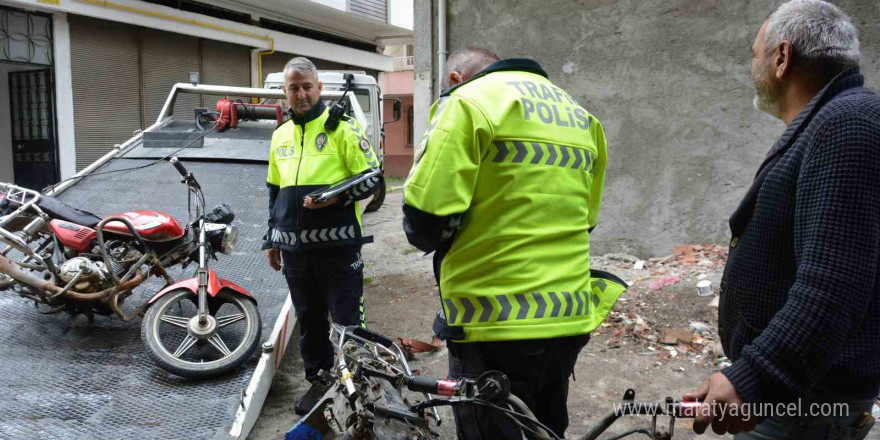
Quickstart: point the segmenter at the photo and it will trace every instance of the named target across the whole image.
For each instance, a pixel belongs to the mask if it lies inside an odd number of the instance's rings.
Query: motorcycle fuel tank
[[[133,211],[111,215],[110,217],[122,217],[127,218],[144,240],[156,242],[164,242],[179,239],[185,235],[185,229],[180,225],[178,221],[168,214],[156,211]],[[131,235],[130,230],[121,222],[116,221],[108,222],[104,227],[104,231],[127,235]]]

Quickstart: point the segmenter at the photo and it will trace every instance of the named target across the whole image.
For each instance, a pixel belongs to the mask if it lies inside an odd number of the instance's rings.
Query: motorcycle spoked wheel
[[[207,336],[194,337],[189,325],[190,320],[197,319],[197,295],[190,290],[182,289],[168,292],[148,309],[142,324],[142,342],[149,348],[153,358],[163,369],[184,378],[203,379],[223,374],[237,368],[248,360],[260,341],[262,326],[255,302],[243,296],[224,291],[219,292],[215,297],[208,299],[209,314],[216,324],[216,329]]]

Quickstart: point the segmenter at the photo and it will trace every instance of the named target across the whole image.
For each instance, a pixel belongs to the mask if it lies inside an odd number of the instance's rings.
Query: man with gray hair
[[[498,55],[486,49],[470,46],[463,49],[453,52],[447,60],[445,66],[445,71],[441,83],[442,88],[445,89],[456,86],[468,80],[477,74],[486,67],[499,60]]]
[[[263,248],[267,253],[268,265],[275,270],[282,270],[287,281],[299,324],[300,348],[307,380],[312,384],[310,389],[296,404],[295,411],[302,416],[311,410],[329,386],[320,375],[321,370],[328,371],[333,367],[334,350],[327,336],[330,329],[327,316],[331,315],[334,322],[344,325],[364,325],[363,292],[363,263],[360,256],[361,245],[372,241],[372,237],[363,235],[358,202],[370,196],[381,183],[381,177],[369,179],[341,194],[325,201],[313,200],[308,194],[327,186],[378,168],[378,160],[365,136],[364,129],[354,119],[344,116],[341,125],[324,125],[330,113],[320,95],[323,87],[314,64],[306,58],[298,57],[289,61],[285,67],[283,90],[289,102],[289,120],[279,126],[272,135],[267,182],[270,194],[268,230]]]
[[[771,148],[746,196],[730,219],[732,235],[729,257],[721,284],[719,326],[723,348],[734,364],[714,375],[696,391],[682,398],[704,401],[693,427],[700,434],[711,424],[714,432],[738,434],[736,439],[863,439],[874,424],[871,412],[880,388],[880,299],[880,97],[865,88],[859,69],[859,40],[850,18],[834,5],[820,0],[792,0],[780,6],[763,24],[752,47],[752,77],[756,87],[755,107],[783,121],[788,128]],[[779,413],[780,403],[798,403],[798,411]],[[821,412],[820,408],[835,408],[835,413]]]

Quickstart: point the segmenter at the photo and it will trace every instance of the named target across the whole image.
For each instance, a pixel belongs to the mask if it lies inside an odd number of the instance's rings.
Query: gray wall
[[[759,0],[547,0],[543,1],[511,0],[476,1],[448,0],[448,47],[450,52],[470,44],[495,50],[503,57],[532,57],[541,63],[555,83],[568,91],[604,124],[609,146],[609,163],[603,207],[598,228],[593,232],[594,254],[624,249],[643,254],[667,254],[675,244],[728,241],[727,219],[744,194],[767,150],[784,129],[783,123],[752,109],[754,90],[749,74],[749,48],[760,26],[779,1]],[[835,2],[851,16],[860,32],[863,57],[862,68],[871,87],[880,86],[880,2],[873,0],[841,0]],[[417,82],[436,61],[436,37],[431,39],[430,6],[416,1],[416,54]],[[425,88],[416,88],[417,115],[427,117],[425,106],[418,105]]]

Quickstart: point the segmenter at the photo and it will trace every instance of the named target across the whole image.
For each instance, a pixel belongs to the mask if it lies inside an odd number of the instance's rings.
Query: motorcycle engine
[[[72,258],[63,263],[60,269],[59,278],[62,285],[67,285],[81,272],[83,272],[72,289],[82,293],[94,293],[112,287],[113,282],[110,270],[118,277],[122,277],[126,272],[142,255],[141,253],[123,241],[112,241],[107,243],[107,250],[110,262],[110,269],[105,265],[100,256],[100,251],[96,248],[90,257],[78,257]]]
[[[73,290],[84,293],[90,293],[97,292],[104,289],[107,285],[112,283],[111,279],[106,267],[103,262],[93,261],[84,257],[78,257],[67,260],[61,267],[59,277],[62,283],[66,285],[76,278],[77,274],[82,273],[76,283],[72,288]]]
[[[393,384],[384,378],[362,376],[358,374],[354,378],[357,399],[360,403],[353,408],[349,400],[344,393],[344,387],[336,387],[332,405],[323,412],[328,425],[339,437],[360,440],[439,440],[439,434],[431,429],[428,420],[419,416],[409,410],[410,404],[399,383]],[[391,375],[396,373],[388,367],[386,362],[367,349],[352,342],[347,342],[343,348],[346,358],[357,360],[350,364],[352,369],[368,368]],[[354,408],[373,408],[369,413]]]

